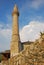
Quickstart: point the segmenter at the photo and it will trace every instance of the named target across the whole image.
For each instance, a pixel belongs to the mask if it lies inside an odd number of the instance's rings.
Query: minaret
[[[17,6],[15,4],[12,15],[13,20],[12,24],[13,22],[12,26],[13,24],[12,29],[12,36],[11,47],[10,54],[11,52],[11,57],[12,57],[18,54],[20,50],[20,44],[19,33],[19,29],[17,28],[19,28],[18,24],[18,20],[19,14]]]

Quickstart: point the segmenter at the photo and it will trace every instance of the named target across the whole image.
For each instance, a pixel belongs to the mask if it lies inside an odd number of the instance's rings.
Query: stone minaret
[[[17,6],[15,4],[15,6],[13,10],[12,17],[13,21],[12,24],[13,22],[12,26],[13,24],[12,29],[12,36],[11,47],[10,54],[11,52],[11,57],[12,57],[19,53],[20,49],[20,44],[19,40],[20,42],[19,35],[19,31],[18,27],[19,29],[18,24],[18,20],[19,14]]]

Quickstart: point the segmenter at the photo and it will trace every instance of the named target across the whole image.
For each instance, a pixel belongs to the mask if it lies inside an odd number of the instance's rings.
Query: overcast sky
[[[0,52],[5,50],[10,49],[11,36],[12,32],[11,34],[12,30],[12,13],[15,3],[18,7],[20,16],[19,17],[19,30],[20,38],[21,42],[29,41],[33,41],[38,38],[39,38],[40,33],[39,35],[39,33],[44,31],[44,0],[0,0]]]

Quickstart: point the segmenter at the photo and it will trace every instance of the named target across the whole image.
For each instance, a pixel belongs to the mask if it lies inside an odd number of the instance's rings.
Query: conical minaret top
[[[12,15],[17,14],[19,17],[19,13],[17,5],[15,5],[13,11]]]

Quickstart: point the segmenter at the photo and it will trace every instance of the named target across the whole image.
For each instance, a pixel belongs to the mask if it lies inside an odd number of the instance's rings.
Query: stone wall
[[[35,44],[32,44],[29,46],[24,50],[17,55],[13,57],[6,61],[2,61],[1,64],[2,65],[44,65],[44,46],[42,47],[43,46],[38,43],[33,43]],[[31,48],[31,46],[32,46],[32,47]]]

